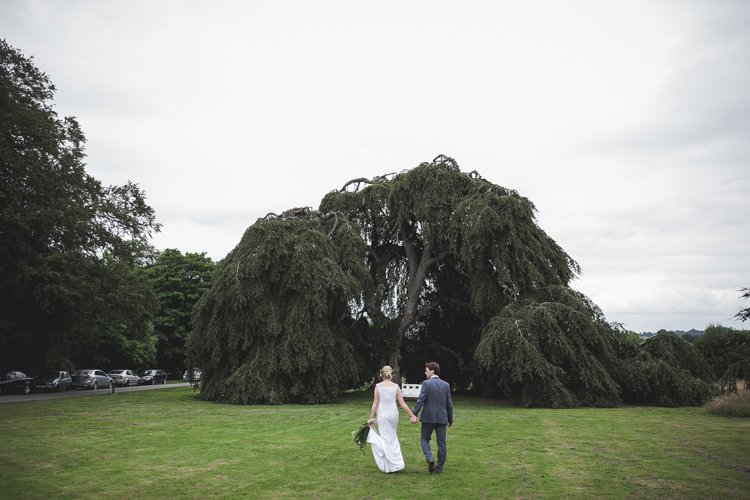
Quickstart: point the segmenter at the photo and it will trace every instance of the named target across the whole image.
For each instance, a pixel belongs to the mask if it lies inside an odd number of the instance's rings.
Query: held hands
[[[412,415],[410,419],[410,423],[413,424],[417,424],[418,422],[418,418],[414,415]]]

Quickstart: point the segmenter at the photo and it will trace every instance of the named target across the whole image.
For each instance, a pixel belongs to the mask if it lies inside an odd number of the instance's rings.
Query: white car
[[[126,369],[119,369],[115,370],[112,370],[108,373],[109,377],[113,379],[114,383],[119,386],[123,386],[138,385],[140,378],[135,371]]]

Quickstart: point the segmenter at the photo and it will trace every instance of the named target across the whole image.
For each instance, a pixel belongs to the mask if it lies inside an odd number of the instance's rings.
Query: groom
[[[449,384],[439,378],[440,368],[437,362],[428,362],[425,366],[425,374],[426,380],[422,383],[419,397],[413,410],[414,416],[410,420],[413,425],[418,421],[417,417],[422,409],[421,422],[421,446],[428,464],[429,473],[441,473],[447,456],[446,437],[446,426],[452,426],[453,420],[452,403]],[[436,466],[430,447],[430,442],[433,431],[435,432],[438,449],[437,462]]]

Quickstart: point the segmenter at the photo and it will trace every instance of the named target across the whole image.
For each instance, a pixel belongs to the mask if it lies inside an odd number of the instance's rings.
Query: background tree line
[[[85,171],[85,137],[75,117],[59,117],[52,106],[55,89],[49,78],[17,50],[0,39],[0,298],[0,367],[22,369],[32,373],[46,368],[113,367],[142,367],[158,364],[174,371],[184,365],[184,339],[189,329],[190,308],[209,283],[213,262],[203,254],[181,254],[178,250],[155,251],[148,240],[160,227],[139,185],[129,182],[122,186],[104,186]]]

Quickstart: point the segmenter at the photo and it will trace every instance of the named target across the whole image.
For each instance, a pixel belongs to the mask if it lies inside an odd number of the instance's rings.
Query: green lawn
[[[443,475],[428,475],[419,445],[419,431],[403,414],[399,433],[407,470],[387,476],[377,470],[369,450],[363,455],[351,440],[351,432],[367,417],[371,401],[368,394],[349,394],[336,404],[312,406],[230,406],[197,401],[191,388],[170,389],[45,401],[0,404],[0,498],[200,498],[205,497],[508,498],[611,497],[750,498],[750,420],[712,416],[697,408],[668,409],[648,407],[606,409],[540,410],[520,409],[482,398],[455,397],[455,426],[448,431],[449,458]]]

